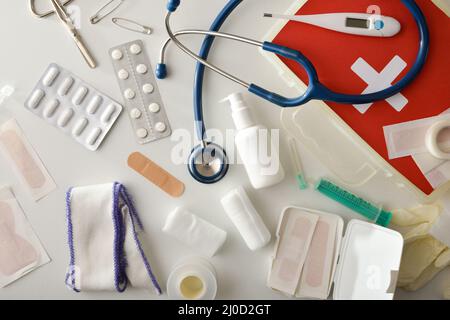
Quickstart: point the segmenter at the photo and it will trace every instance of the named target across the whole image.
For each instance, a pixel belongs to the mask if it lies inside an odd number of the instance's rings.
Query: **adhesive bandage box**
[[[327,299],[334,283],[333,298],[337,300],[386,300],[393,299],[403,247],[403,238],[398,232],[359,220],[351,220],[348,224],[344,237],[344,222],[339,216],[332,214],[304,208],[287,207],[281,215],[277,232],[277,241],[268,278],[268,286],[273,289],[295,297],[306,298]]]
[[[86,83],[67,70],[55,64],[50,64],[28,98],[25,103],[25,107],[33,113],[68,135],[91,151],[96,151],[118,118],[122,110],[122,106],[118,103]]]

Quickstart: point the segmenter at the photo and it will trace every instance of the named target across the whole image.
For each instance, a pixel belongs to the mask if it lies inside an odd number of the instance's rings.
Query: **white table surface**
[[[131,289],[122,294],[111,292],[75,294],[65,287],[64,278],[69,259],[68,254],[64,194],[69,187],[120,181],[126,185],[133,196],[147,231],[146,238],[150,248],[149,257],[163,288],[171,270],[177,262],[197,253],[163,234],[161,228],[167,214],[177,206],[184,206],[228,232],[228,240],[218,255],[210,259],[217,270],[219,282],[218,299],[284,299],[284,296],[270,290],[265,285],[273,243],[260,251],[250,252],[220,205],[220,199],[228,190],[243,184],[249,191],[249,195],[273,234],[282,209],[289,205],[299,205],[336,213],[347,219],[356,215],[310,190],[300,192],[295,186],[290,160],[283,139],[281,155],[288,177],[282,184],[268,189],[257,191],[251,189],[243,167],[238,165],[232,167],[227,177],[220,183],[208,186],[194,182],[184,165],[174,165],[170,160],[171,148],[177,143],[167,139],[141,146],[136,143],[127,116],[124,112],[98,152],[90,152],[23,108],[24,100],[50,62],[55,62],[70,70],[101,91],[120,101],[121,97],[108,54],[108,48],[140,38],[144,40],[153,64],[157,62],[160,46],[166,36],[163,26],[166,0],[129,0],[117,11],[116,16],[133,18],[154,28],[154,35],[144,36],[117,28],[107,19],[94,26],[89,23],[89,18],[106,0],[76,0],[75,4],[81,8],[82,18],[81,34],[99,62],[99,67],[94,70],[88,68],[56,17],[39,20],[30,14],[27,1],[0,0],[0,30],[2,45],[0,52],[0,82],[13,83],[17,88],[16,100],[1,108],[1,116],[12,116],[17,119],[58,185],[58,189],[39,202],[33,202],[4,162],[0,157],[0,184],[11,185],[32,225],[51,257],[51,262],[0,291],[0,299],[21,299],[26,298],[51,299],[167,299],[166,295],[157,298],[153,293]],[[184,128],[193,132],[192,89],[194,63],[171,46],[168,55],[168,64],[171,71],[170,79],[158,82],[173,130]],[[211,59],[243,78],[285,93],[294,95],[276,75],[274,68],[252,47],[220,39],[215,46]],[[261,40],[270,28],[273,20],[260,18],[265,11],[284,12],[293,0],[257,0],[244,2],[238,12],[229,19],[222,30]],[[127,156],[134,151],[142,152],[174,174],[186,184],[186,193],[179,199],[171,198],[126,167]],[[238,86],[208,71],[206,78],[204,98],[206,122],[209,128],[225,129],[234,127],[228,105],[217,102],[231,93],[243,90]],[[207,28],[226,0],[197,0],[184,2],[172,21],[175,27]],[[268,128],[280,128],[280,108],[248,95],[248,103],[255,106],[255,114]],[[392,198],[389,185],[373,188],[372,198],[391,207],[413,206],[415,202],[409,195],[398,192]],[[397,292],[397,299],[441,298],[442,286],[439,279],[450,274],[447,270],[427,286],[416,293]],[[311,180],[327,174],[327,170],[311,155],[300,146],[306,173]],[[188,36],[183,40],[195,50],[199,47],[201,38]]]

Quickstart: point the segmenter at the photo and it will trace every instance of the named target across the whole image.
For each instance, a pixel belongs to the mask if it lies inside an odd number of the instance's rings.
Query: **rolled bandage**
[[[428,130],[426,134],[425,140],[426,146],[429,152],[436,158],[444,160],[450,160],[450,150],[446,152],[441,148],[438,144],[439,135],[445,130],[450,130],[450,119],[446,119],[438,122],[431,126]]]
[[[171,273],[167,282],[167,293],[170,299],[177,300],[213,300],[216,295],[218,286],[214,267],[205,259],[196,257],[197,258],[191,258],[177,265]]]
[[[228,216],[236,227],[249,248],[252,250],[256,250],[263,247],[269,243],[271,238],[271,234],[245,192],[244,188],[240,187],[231,191],[225,196],[222,198],[221,202]]]
[[[182,208],[178,208],[169,214],[163,228],[163,232],[192,247],[198,250],[206,256],[211,257],[222,247],[226,239],[226,232]]]

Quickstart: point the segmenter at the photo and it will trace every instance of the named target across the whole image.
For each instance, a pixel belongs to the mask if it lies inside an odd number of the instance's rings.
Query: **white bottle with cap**
[[[265,224],[248,197],[243,187],[239,187],[231,191],[222,198],[221,202],[228,216],[236,227],[249,248],[254,251],[267,245],[271,239],[271,235]]]
[[[236,93],[227,97],[224,101],[229,101],[231,105],[233,120],[238,131],[235,138],[235,142],[238,152],[247,172],[249,178],[252,185],[255,189],[259,189],[275,185],[279,183],[284,179],[285,173],[279,159],[278,148],[276,148],[269,134],[269,130],[265,127],[256,123],[253,118],[250,108],[246,104],[241,93]]]

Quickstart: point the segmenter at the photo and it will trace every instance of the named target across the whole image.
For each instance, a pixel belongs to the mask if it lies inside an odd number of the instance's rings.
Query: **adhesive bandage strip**
[[[236,227],[249,248],[252,250],[257,250],[267,245],[270,241],[271,235],[261,217],[255,209],[243,187],[238,188],[233,190],[226,194],[221,200],[221,202],[228,216]]]
[[[213,257],[216,253],[223,245],[226,240],[227,233],[221,229],[202,219],[188,211],[182,208],[177,208],[168,215],[162,231],[169,235],[209,257]]]
[[[50,261],[50,260],[42,245],[32,229],[15,197],[9,188],[3,187],[0,190],[0,287],[4,287]]]
[[[19,178],[21,182],[29,192],[34,200],[37,201],[47,195],[52,191],[56,189],[56,184],[46,169],[44,165],[24,134],[22,130],[13,118],[0,126],[0,151],[4,156],[15,173]]]
[[[413,155],[415,154],[428,152],[426,144],[426,136],[429,129],[436,123],[450,119],[450,113],[445,113],[438,116],[429,118],[387,126],[383,127],[389,158],[392,159]],[[450,129],[441,131],[436,143],[441,150],[445,150],[450,147]]]
[[[304,297],[312,297],[320,299],[325,299],[328,297],[332,281],[332,275],[335,263],[336,247],[335,249],[336,242],[337,220],[337,216],[321,214],[317,223],[303,271],[298,290],[297,296]]]
[[[268,282],[268,286],[273,289],[286,293],[293,296],[296,292],[308,253],[309,248],[319,219],[318,215],[313,215],[299,211],[287,211],[282,215],[277,233],[278,240],[277,241],[275,253],[270,271]]]
[[[42,77],[24,104],[26,108],[61,131],[68,135],[91,151],[96,151],[118,118],[121,112],[123,107],[118,103],[107,96],[101,93],[91,86],[87,84],[70,72],[55,64],[50,64]]]
[[[443,185],[449,181],[450,181],[450,161],[446,161],[436,168],[427,173],[425,176],[430,183],[435,189]]]
[[[173,176],[168,172],[139,152],[135,152],[130,155],[128,159],[128,166],[143,176],[148,180],[173,197],[180,197],[184,193],[185,187],[183,183]]]
[[[435,189],[441,186],[446,183],[450,180],[450,161],[443,160],[435,158],[429,153],[421,153],[419,154],[413,155],[413,158],[422,173],[433,188]]]
[[[113,64],[118,82],[124,97],[125,105],[131,121],[132,126],[139,143],[143,144],[158,140],[167,137],[171,135],[171,128],[165,111],[164,106],[157,84],[150,61],[146,53],[143,42],[139,40],[121,45],[113,48],[109,51]]]

